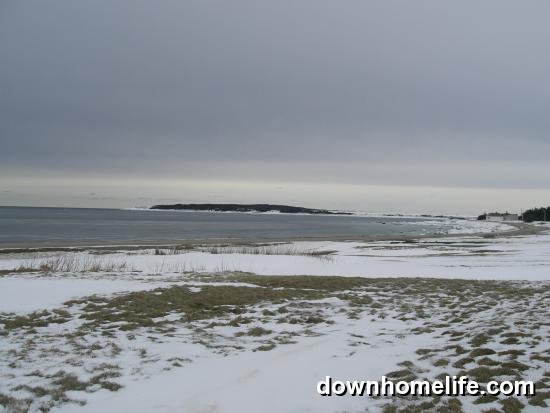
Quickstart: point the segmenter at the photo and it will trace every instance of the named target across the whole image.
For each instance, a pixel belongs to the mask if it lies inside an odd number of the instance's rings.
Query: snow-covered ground
[[[320,397],[314,386],[327,375],[344,380],[376,380],[389,373],[428,378],[465,371],[472,376],[487,368],[500,379],[515,375],[538,382],[543,395],[550,382],[550,234],[544,232],[537,235],[489,238],[469,235],[408,241],[347,242],[299,242],[262,246],[201,246],[185,249],[6,254],[0,255],[0,411],[48,410],[64,412],[134,411],[139,412],[347,412],[381,411],[389,405],[401,406],[411,401],[362,397]],[[476,412],[491,408],[508,409],[505,400],[491,400],[478,405],[473,397],[459,399],[463,412]],[[546,411],[544,398],[535,402],[521,397],[516,400],[529,412]],[[452,399],[434,400],[433,410],[445,411]],[[224,301],[239,288],[234,309]],[[287,275],[306,284],[294,286],[291,280],[273,276]],[[365,277],[364,281],[345,277],[346,283],[332,276]],[[186,307],[193,297],[203,297],[195,305]],[[223,302],[210,308],[209,300]],[[302,275],[325,277],[312,280]],[[267,295],[257,298],[252,290]],[[201,316],[190,317],[196,309]]]
[[[504,222],[493,222],[481,220],[449,218],[439,219],[434,218],[432,219],[423,218],[416,222],[412,222],[412,224],[416,224],[424,226],[434,226],[442,228],[438,233],[445,234],[468,234],[483,233],[500,232],[513,230],[514,227]],[[409,217],[412,218],[420,218],[422,217]]]
[[[122,291],[133,291],[156,288],[160,284],[126,280],[105,279],[100,282],[93,279],[54,277],[17,276],[19,277],[6,277],[0,278],[0,312],[26,313],[39,310],[56,308],[69,299],[96,294],[110,294]]]
[[[128,275],[133,273],[142,277],[146,274],[164,275],[188,272],[212,272],[239,271],[265,275],[328,275],[378,277],[426,277],[503,280],[545,280],[549,278],[550,258],[550,234],[541,233],[536,235],[494,238],[486,238],[470,236],[447,238],[433,238],[414,241],[340,242],[325,241],[321,242],[295,242],[276,248],[287,248],[292,255],[275,254],[271,255],[234,253],[230,247],[225,254],[222,247],[214,255],[206,248],[180,251],[173,255],[155,255],[155,250],[120,251],[96,256],[91,252],[50,254],[16,254],[0,256],[0,270],[16,269],[20,267],[39,267],[42,263],[54,260],[59,256],[69,256],[71,261],[96,262],[100,265],[125,267],[125,271],[115,271],[124,275],[115,278],[130,281],[137,279]],[[0,279],[0,285],[7,280]],[[314,252],[322,255],[313,256]],[[145,277],[150,281],[155,278]]]
[[[324,398],[317,395],[315,384],[329,373],[334,377],[345,378],[377,378],[388,372],[388,366],[395,366],[406,355],[414,355],[414,350],[423,340],[413,336],[390,343],[384,335],[376,335],[382,330],[393,327],[397,332],[404,328],[404,323],[390,323],[365,319],[351,323],[343,317],[337,320],[348,325],[345,329],[331,327],[319,329],[320,336],[304,337],[298,342],[289,346],[281,346],[267,352],[244,352],[231,357],[215,357],[189,364],[184,370],[175,370],[137,383],[126,391],[122,390],[106,398],[98,398],[97,403],[90,403],[81,412],[129,411],[146,413],[151,411],[170,412],[264,412],[268,413],[293,412],[334,412],[347,410],[360,411],[365,408],[365,401],[360,398]],[[352,343],[360,341],[353,334],[369,337],[371,350],[354,355]],[[161,389],[160,398],[151,398],[150,388]],[[71,405],[59,411],[71,412]],[[277,327],[267,324],[268,329]]]

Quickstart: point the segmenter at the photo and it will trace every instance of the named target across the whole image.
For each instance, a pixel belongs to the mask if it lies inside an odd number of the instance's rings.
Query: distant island
[[[259,212],[263,213],[268,212],[276,212],[290,214],[302,213],[305,214],[317,214],[340,215],[352,215],[351,213],[345,212],[336,212],[323,209],[316,209],[284,205],[264,204],[173,204],[169,205],[154,205],[149,209],[162,210],[176,210],[199,211],[228,212]]]

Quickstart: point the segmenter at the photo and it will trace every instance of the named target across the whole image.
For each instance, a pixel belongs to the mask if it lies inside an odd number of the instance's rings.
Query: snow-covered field
[[[176,249],[0,254],[0,411],[25,411],[246,412],[391,412],[416,406],[417,411],[547,411],[550,398],[550,233],[526,236],[487,238],[469,235],[409,241],[347,242],[301,242],[267,245],[186,246]],[[327,375],[344,380],[377,380],[383,375],[399,378],[433,378],[462,372],[482,381],[489,377],[499,380],[516,377],[537,382],[538,396],[494,399],[468,397],[414,400],[360,397],[320,397],[315,384]]]

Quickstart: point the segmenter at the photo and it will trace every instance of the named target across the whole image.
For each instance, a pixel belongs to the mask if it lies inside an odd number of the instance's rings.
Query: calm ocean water
[[[353,216],[326,216],[304,215],[224,213],[99,209],[12,207],[0,207],[0,246],[42,246],[51,245],[60,246],[80,244],[97,245],[118,243],[147,242],[166,242],[189,239],[228,238],[274,239],[287,238],[344,236],[356,237],[365,236],[412,235],[437,232],[438,227],[418,224],[419,220],[408,218],[380,218]]]

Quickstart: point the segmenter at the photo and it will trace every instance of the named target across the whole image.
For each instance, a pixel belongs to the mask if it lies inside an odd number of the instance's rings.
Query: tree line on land
[[[542,221],[550,221],[550,207],[542,207],[540,208],[534,208],[527,210],[523,213],[523,221],[525,222]]]
[[[349,212],[331,211],[324,209],[317,209],[284,205],[268,204],[172,204],[168,205],[154,205],[149,209],[170,210],[206,211],[223,212],[269,212],[276,211],[289,214],[296,213],[335,215],[352,215]]]

